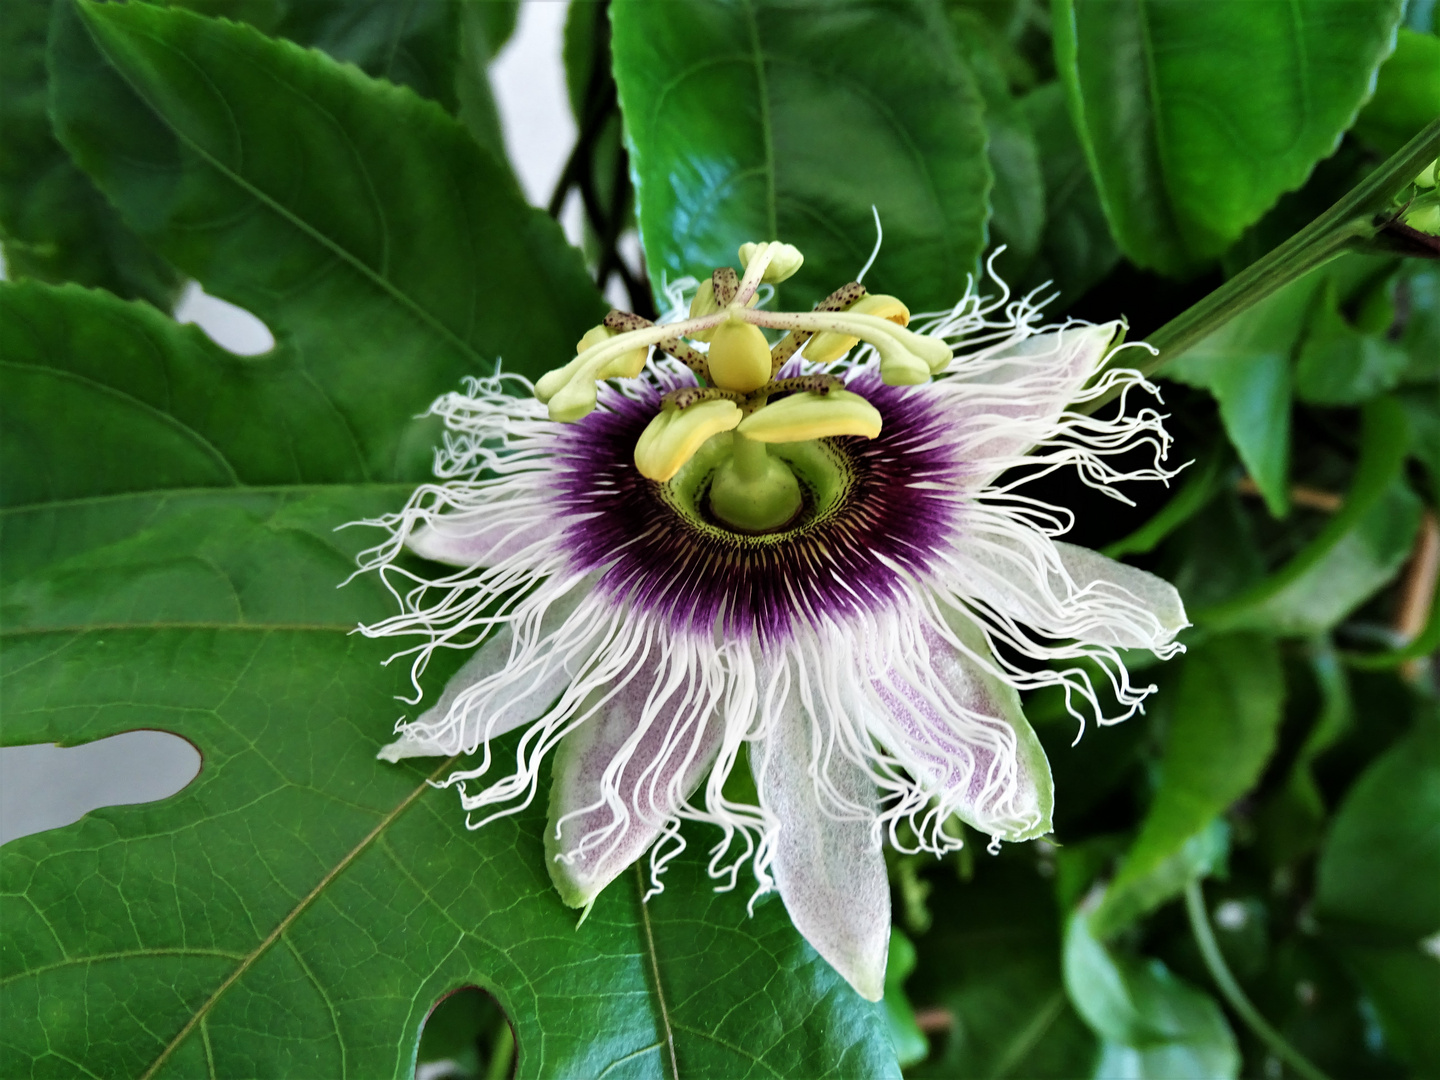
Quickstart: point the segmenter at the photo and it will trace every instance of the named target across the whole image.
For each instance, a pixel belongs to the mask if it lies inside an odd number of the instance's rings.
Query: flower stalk
[[[1325,213],[1146,338],[1155,354],[1132,362],[1143,375],[1153,374],[1233,318],[1280,289],[1348,251],[1367,248],[1398,218],[1394,201],[1440,154],[1440,119],[1435,120]],[[1084,404],[1083,410],[1091,413],[1115,397],[1111,393]]]

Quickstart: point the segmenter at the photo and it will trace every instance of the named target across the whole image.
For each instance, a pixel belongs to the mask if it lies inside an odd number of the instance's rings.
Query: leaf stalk
[[[1208,919],[1200,878],[1191,879],[1185,889],[1185,906],[1194,938],[1210,975],[1232,1009],[1259,1039],[1282,1061],[1307,1080],[1330,1080],[1329,1076],[1311,1063],[1264,1018],[1246,996],[1226,964]]]

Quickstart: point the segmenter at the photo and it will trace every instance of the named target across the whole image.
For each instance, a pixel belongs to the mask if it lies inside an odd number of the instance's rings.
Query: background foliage
[[[6,1075],[409,1075],[590,1076],[1276,1077],[1305,1070],[1279,1044],[1333,1076],[1440,1076],[1440,713],[1436,706],[1435,511],[1440,458],[1440,267],[1399,223],[1235,316],[1160,370],[1179,459],[1195,462],[1170,491],[1137,488],[1130,508],[1055,478],[1043,495],[1077,510],[1074,538],[1177,583],[1194,618],[1185,659],[1144,670],[1160,687],[1145,716],[1082,738],[1055,698],[1027,702],[1057,777],[1053,841],[890,863],[899,917],[883,1007],[861,1002],[793,931],[778,902],[710,892],[693,843],[646,907],[639,878],[617,882],[578,930],[543,874],[538,810],[473,834],[421,770],[375,762],[408,680],[350,628],[389,611],[373,581],[335,590],[366,538],[334,526],[396,506],[426,473],[436,429],[412,419],[433,397],[497,363],[532,376],[559,363],[600,312],[607,284],[649,311],[663,282],[729,261],[739,241],[778,235],[807,251],[787,302],[809,303],[865,262],[878,210],[887,239],[867,281],[924,309],[952,303],[986,251],[1018,291],[1053,282],[1055,316],[1129,317],[1133,337],[1151,334],[1305,226],[1440,115],[1440,48],[1433,3],[1222,0],[896,0],[571,3],[564,58],[580,137],[547,213],[525,206],[506,156],[484,68],[515,26],[516,4],[482,0],[187,0],[165,3],[7,0],[0,26],[0,225],[10,282],[0,287],[3,740],[84,742],[142,726],[175,731],[203,753],[201,776],[169,801],[108,809],[0,851],[0,1070]],[[236,358],[168,314],[187,278],[260,317],[277,340],[265,356]],[[574,193],[587,211],[584,250],[570,247],[551,218]],[[645,260],[626,260],[620,238],[638,224]]]

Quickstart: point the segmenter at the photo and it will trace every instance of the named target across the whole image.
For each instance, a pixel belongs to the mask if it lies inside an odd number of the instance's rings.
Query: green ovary
[[[732,437],[731,456],[717,469],[710,491],[710,510],[721,522],[747,532],[764,532],[781,528],[791,522],[800,511],[803,501],[798,481],[789,467],[777,458],[770,455],[765,445],[735,433]]]

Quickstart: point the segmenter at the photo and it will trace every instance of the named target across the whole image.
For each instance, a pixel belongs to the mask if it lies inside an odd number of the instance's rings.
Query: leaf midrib
[[[458,759],[458,755],[444,761],[392,810],[381,819],[371,831],[356,844],[276,926],[245,958],[234,971],[195,1012],[186,1024],[164,1048],[140,1080],[151,1080],[180,1045],[184,1042],[224,995],[283,935],[324,890],[424,793],[430,789],[430,784],[451,768]]]
[[[213,169],[318,244],[325,248],[451,344],[476,364],[483,365],[486,360],[475,349],[408,295],[349,251],[218,160],[175,124],[168,117],[143,90],[91,27],[87,16],[87,32],[112,69],[151,111],[160,123],[197,156]],[[289,92],[320,106],[319,102],[302,90],[276,77],[274,71],[268,71]],[[129,32],[144,37],[161,48],[175,53],[167,42],[145,31],[130,28]]]

